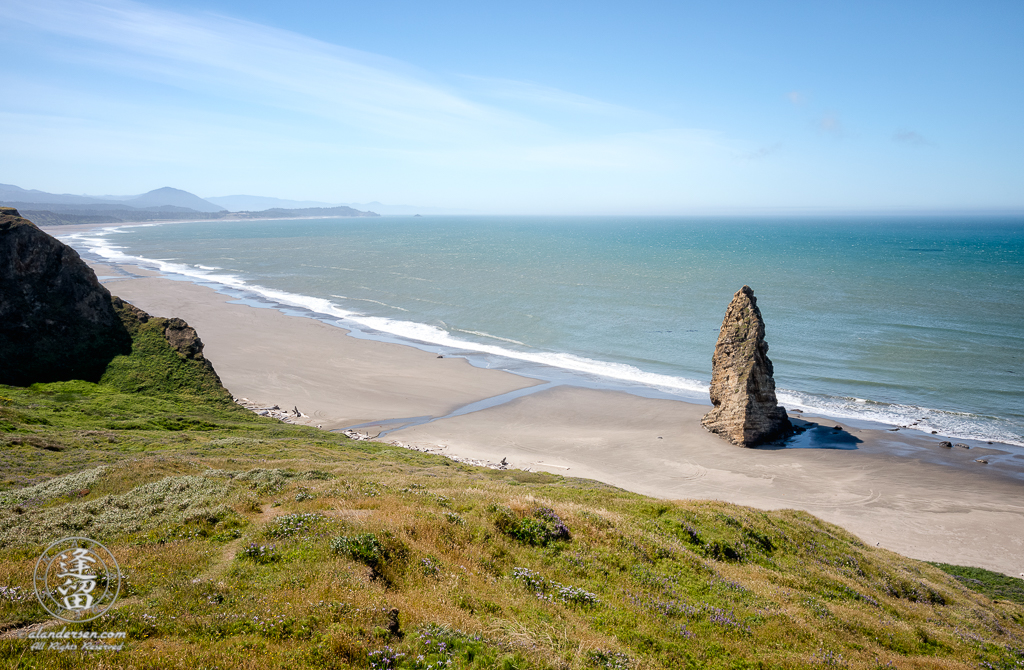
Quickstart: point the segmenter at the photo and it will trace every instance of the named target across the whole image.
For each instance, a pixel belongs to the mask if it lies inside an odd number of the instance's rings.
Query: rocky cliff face
[[[97,381],[113,357],[131,351],[131,337],[112,307],[110,294],[98,281],[94,273],[75,251],[39,229],[11,208],[1,208],[0,213],[0,384],[17,385],[75,379]]]
[[[713,372],[710,395],[714,408],[702,419],[702,426],[739,446],[750,447],[789,433],[793,430],[784,408],[777,404],[773,374],[773,366],[767,355],[768,345],[764,340],[765,327],[752,290],[744,285],[734,296],[727,309],[713,357]]]

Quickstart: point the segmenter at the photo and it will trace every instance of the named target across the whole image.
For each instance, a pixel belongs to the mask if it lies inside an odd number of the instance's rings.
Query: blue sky
[[[1024,4],[1017,0],[970,3],[936,2],[506,3],[499,7],[477,2],[169,2],[6,0],[0,6],[5,35],[0,128],[4,150],[0,182],[54,192],[130,194],[170,185],[207,197],[242,193],[334,202],[408,203],[494,213],[663,214],[816,210],[1024,209]]]

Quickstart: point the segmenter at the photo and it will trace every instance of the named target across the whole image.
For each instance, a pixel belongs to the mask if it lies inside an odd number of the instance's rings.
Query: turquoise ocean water
[[[835,417],[907,425],[953,437],[991,440],[1024,446],[1024,219],[963,217],[823,218],[435,217],[274,221],[195,222],[115,228],[63,237],[81,252],[99,260],[138,262],[181,277],[215,284],[240,297],[307,311],[372,337],[424,343],[442,352],[466,354],[476,364],[585,384],[706,402],[712,352],[727,303],[744,283],[754,288],[765,323],[782,404]]]

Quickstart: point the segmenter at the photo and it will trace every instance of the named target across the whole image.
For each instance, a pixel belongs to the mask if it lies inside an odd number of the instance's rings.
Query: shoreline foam
[[[373,437],[393,419],[427,417],[435,420],[399,428],[384,440],[472,462],[497,463],[504,459],[512,466],[601,481],[655,497],[717,499],[764,509],[797,508],[848,529],[865,540],[918,559],[983,567],[1014,575],[1024,571],[1024,503],[1024,458],[999,445],[972,445],[972,449],[942,449],[937,437],[847,426],[836,432],[833,421],[819,420],[804,436],[807,448],[743,450],[705,432],[698,422],[707,407],[672,399],[643,397],[615,391],[566,385],[546,386],[516,374],[473,367],[461,358],[444,358],[417,348],[350,337],[344,330],[315,319],[290,316],[279,310],[248,305],[194,282],[176,281],[133,267],[129,276],[101,266],[96,268],[110,290],[153,314],[184,317],[202,336],[208,356],[232,394],[270,405],[297,406],[312,425],[341,429],[362,423]],[[507,402],[460,414],[460,409],[523,389],[531,390]],[[797,420],[814,418],[794,413]],[[975,462],[982,455],[990,464]]]
[[[62,239],[74,246],[86,245],[98,261],[116,264],[136,264],[207,285],[218,285],[260,303],[292,313],[292,309],[306,310],[315,317],[349,330],[354,336],[412,346],[436,353],[465,356],[477,367],[499,367],[533,378],[628,392],[648,397],[673,398],[706,405],[708,384],[702,380],[645,371],[627,364],[597,360],[560,352],[526,352],[499,345],[490,345],[459,338],[439,328],[417,322],[370,316],[341,307],[327,299],[292,293],[258,285],[218,268],[185,264],[124,254],[108,237],[118,229],[126,227],[164,225],[171,222],[145,222],[134,224],[98,224],[71,231],[67,227],[49,228],[50,233],[71,232]],[[1004,419],[956,411],[779,389],[779,400],[786,408],[847,421],[853,421],[938,435],[956,440],[972,440],[1005,444],[1024,450],[1024,441],[1015,431],[1000,424],[1014,425]],[[82,233],[103,231],[103,239]]]

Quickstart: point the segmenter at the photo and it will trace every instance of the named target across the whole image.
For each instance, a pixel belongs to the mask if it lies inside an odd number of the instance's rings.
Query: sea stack
[[[765,341],[765,326],[752,289],[744,285],[734,296],[727,309],[713,357],[710,396],[714,408],[702,418],[702,426],[739,446],[750,447],[790,433],[792,428],[784,408],[778,405],[773,376],[773,366],[767,355],[768,345]]]
[[[0,384],[22,386],[34,383],[81,379],[96,382],[114,356],[131,352],[131,338],[112,306],[110,293],[98,281],[94,272],[74,250],[42,231],[12,208],[0,208]]]

